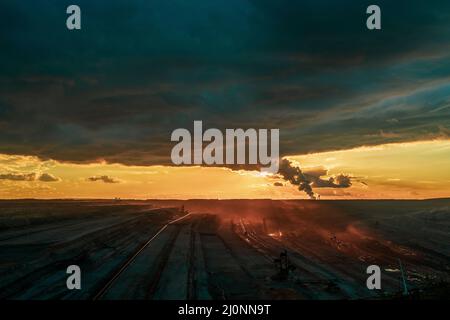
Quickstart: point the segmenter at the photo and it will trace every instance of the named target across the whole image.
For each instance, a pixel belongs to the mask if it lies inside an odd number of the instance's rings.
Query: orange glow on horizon
[[[90,198],[169,199],[207,198],[216,199],[248,198],[295,199],[307,198],[304,193],[280,178],[263,174],[258,171],[234,171],[227,168],[213,167],[131,166],[101,162],[88,164],[76,164],[51,160],[44,161],[32,156],[8,155],[0,154],[0,199],[27,198]],[[325,179],[341,173],[353,176],[352,186],[348,188],[314,188],[322,199],[369,199],[390,198],[413,199],[443,197],[450,197],[450,172],[449,168],[450,156],[450,140],[422,141],[390,144],[311,154],[288,156],[289,160],[297,162],[304,172],[318,167],[327,171]]]

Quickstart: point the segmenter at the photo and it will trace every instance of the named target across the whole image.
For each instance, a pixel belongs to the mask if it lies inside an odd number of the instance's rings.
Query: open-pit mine
[[[450,265],[450,199],[414,201],[210,200],[154,200],[142,201],[120,200],[14,200],[0,201],[0,299],[90,299],[94,300],[137,299],[225,300],[232,299],[390,299],[449,297]],[[81,271],[81,290],[69,290],[66,285],[67,275],[66,270],[69,265],[78,265]],[[381,268],[381,289],[369,290],[366,285],[368,275],[366,271],[371,264]]]

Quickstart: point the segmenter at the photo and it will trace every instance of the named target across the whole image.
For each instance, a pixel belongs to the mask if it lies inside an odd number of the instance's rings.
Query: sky
[[[206,128],[280,128],[280,154],[310,178],[314,192],[322,199],[449,197],[450,80],[450,1],[377,1],[382,13],[382,30],[372,31],[366,29],[366,9],[373,1],[199,0],[62,1],[58,0],[20,1],[2,0],[0,6],[0,198],[305,198],[306,194],[280,176],[267,176],[253,170],[204,167],[173,167],[170,160],[171,132],[178,128],[192,129],[194,120],[201,120]],[[82,14],[82,30],[69,32],[66,27],[66,7],[71,4],[79,4]]]

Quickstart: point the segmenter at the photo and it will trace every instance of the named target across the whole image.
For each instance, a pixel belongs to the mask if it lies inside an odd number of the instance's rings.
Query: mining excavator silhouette
[[[290,272],[291,272],[297,268],[293,265],[292,265],[289,259],[287,250],[285,250],[280,253],[279,258],[274,258],[274,263],[277,264],[278,268],[278,273],[273,276],[272,277],[273,280],[277,280],[279,281],[286,280],[288,277]]]

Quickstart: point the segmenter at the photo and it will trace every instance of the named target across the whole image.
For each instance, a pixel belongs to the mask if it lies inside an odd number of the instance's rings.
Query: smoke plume
[[[282,159],[280,163],[279,172],[278,172],[284,179],[288,181],[292,184],[298,186],[299,191],[303,191],[312,199],[316,199],[316,196],[312,189],[311,184],[311,180],[310,182],[299,168],[292,165],[291,161],[286,159]]]
[[[283,178],[284,180],[288,181],[292,184],[298,186],[298,189],[305,192],[312,199],[319,199],[318,195],[314,193],[313,188],[348,188],[352,186],[352,181],[357,178],[344,174],[339,174],[327,179],[321,177],[328,174],[328,170],[322,167],[311,168],[302,171],[299,167],[294,166],[290,160],[282,159],[280,166],[279,173]],[[361,183],[365,184],[364,182],[360,181]]]

